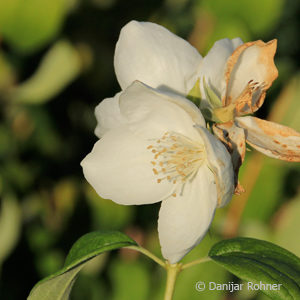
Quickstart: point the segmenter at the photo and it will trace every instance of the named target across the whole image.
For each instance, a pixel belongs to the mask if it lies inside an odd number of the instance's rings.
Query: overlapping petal
[[[156,135],[160,136],[168,127],[170,131],[179,130],[185,130],[182,128],[188,128],[195,133],[193,125],[197,124],[201,126],[205,126],[205,121],[200,111],[192,102],[177,94],[170,92],[156,90],[136,80],[126,91],[126,93],[119,92],[112,98],[106,98],[96,107],[95,112],[97,122],[97,126],[95,130],[96,135],[100,138],[109,130],[127,124],[131,124],[132,129],[136,128],[137,131],[143,131],[140,123],[149,120],[154,120],[151,124],[147,124],[152,128],[148,133],[151,139]],[[154,128],[158,128],[155,133]],[[157,118],[155,120],[151,116]],[[143,126],[147,126],[146,122]],[[176,114],[172,115],[173,114],[176,110]]]
[[[231,40],[226,38],[215,42],[213,46],[208,53],[203,59],[201,66],[198,71],[198,76],[201,80],[202,84],[204,78],[206,81],[214,91],[221,99],[225,95],[226,83],[225,79],[226,63],[228,59],[231,55],[235,49],[243,43],[240,38],[236,38]],[[201,84],[201,92],[202,98],[205,102],[207,101],[203,85]]]
[[[177,132],[193,139],[199,138],[197,131],[194,127],[194,124],[205,126],[205,121],[200,111],[195,105],[179,95],[159,91],[151,88],[140,82],[136,81],[120,96],[120,110],[122,115],[126,120],[131,130],[146,139],[160,138],[167,132]]]
[[[107,98],[101,101],[99,105],[95,108],[95,114],[97,121],[97,125],[95,131],[96,136],[100,138],[108,131],[114,128],[121,126],[126,123],[120,112],[119,99],[121,92],[120,92],[115,95],[115,96],[111,98]]]
[[[252,147],[268,156],[283,160],[289,161],[300,162],[300,133],[290,128],[273,122],[267,121],[254,117],[247,116],[249,117],[242,117],[236,118],[236,122],[238,126],[246,130],[246,140]]]
[[[221,207],[228,203],[231,199],[234,191],[234,175],[230,155],[223,144],[217,139],[205,128],[197,126],[196,128],[201,136],[203,141],[205,145],[206,154],[207,158],[207,163],[210,169],[214,175],[214,180],[216,184],[217,190],[217,199],[218,207]]]
[[[169,195],[173,189],[173,185],[167,181],[158,184],[152,170],[150,162],[152,158],[151,152],[147,151],[148,141],[138,137],[131,132],[125,125],[111,130],[107,133],[95,144],[93,150],[85,158],[81,163],[86,178],[100,196],[106,199],[110,199],[117,203],[126,205],[155,203],[160,201]]]
[[[171,197],[162,202],[159,214],[158,226],[159,236],[163,256],[172,263],[176,263],[194,247],[200,242],[206,233],[212,221],[217,204],[217,188],[214,179],[214,175],[206,165],[199,169],[197,175],[191,183],[186,185],[183,195],[179,195],[175,197]]]
[[[192,87],[194,83],[193,77],[200,63],[202,58],[198,51],[187,42],[169,31],[163,27],[153,23],[132,21],[122,28],[119,39],[116,46],[114,64],[117,78],[122,89],[126,88],[135,80],[141,81],[154,88],[171,89],[185,95]]]

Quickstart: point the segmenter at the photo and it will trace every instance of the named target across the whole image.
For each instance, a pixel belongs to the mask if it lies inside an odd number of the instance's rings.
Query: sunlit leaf
[[[201,98],[200,81],[199,77],[198,79],[193,87],[189,92],[187,96],[187,98],[191,101],[197,106],[199,107],[200,106]]]
[[[235,238],[222,241],[214,245],[209,252],[211,259],[238,277],[254,284],[281,284],[280,289],[261,289],[262,292],[271,297],[271,299],[285,300],[289,299],[294,300],[300,299],[300,259],[290,252],[274,244],[260,240],[248,238]]]
[[[6,41],[17,50],[26,53],[31,52],[42,46],[54,37],[60,28],[65,14],[66,0],[42,0],[44,1],[36,0],[10,0],[8,1],[0,1],[0,32]]]
[[[207,99],[209,103],[212,108],[218,108],[222,107],[221,99],[219,98],[210,86],[206,81],[204,77],[203,79],[203,83],[204,89],[206,96]]]
[[[68,41],[58,41],[45,55],[35,73],[28,79],[14,89],[11,96],[14,101],[39,104],[46,102],[55,96],[71,82],[77,77],[81,69],[81,60],[78,52]]]
[[[81,237],[72,247],[66,259],[64,267],[56,273],[44,279],[35,285],[30,294],[27,300],[68,300],[74,282],[78,273],[90,260],[104,252],[124,247],[133,246],[137,246],[136,242],[121,232],[111,231],[100,231],[89,233]]]
[[[4,196],[1,202],[0,219],[0,267],[4,261],[14,248],[18,240],[20,234],[21,224],[21,210],[17,201],[14,197],[10,196]]]
[[[234,1],[236,0],[226,0],[228,1],[217,0],[213,1],[205,0],[200,2],[201,7],[211,12],[217,19],[218,23],[226,25],[226,21],[230,21],[230,19],[241,21],[254,33],[259,34],[267,33],[279,20],[280,16],[282,12],[282,7],[285,1],[283,0],[264,0],[266,1],[254,0],[250,1],[246,0]],[[241,28],[236,28],[237,31]]]

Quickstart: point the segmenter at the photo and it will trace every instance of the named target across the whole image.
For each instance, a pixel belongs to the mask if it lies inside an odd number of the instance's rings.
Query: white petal
[[[120,85],[124,89],[136,80],[142,81],[146,84],[155,88],[159,87],[172,89],[185,95],[192,87],[193,83],[188,81],[195,72],[202,58],[195,48],[191,46],[188,42],[175,35],[163,27],[153,23],[132,21],[122,28],[119,39],[116,46],[114,63],[116,75]]]
[[[196,123],[205,127],[205,121],[199,109],[192,103],[188,100],[176,94],[158,91],[136,81],[128,88],[124,91],[120,97],[120,109],[121,113],[127,121],[131,130],[144,138],[160,138],[167,132],[174,132],[182,134],[192,139],[198,139],[198,133],[194,126]]]
[[[208,53],[203,59],[198,73],[198,77],[201,78],[201,95],[205,102],[206,98],[202,82],[202,78],[204,77],[206,81],[215,92],[221,99],[225,93],[226,85],[225,78],[225,74],[226,64],[227,60],[235,49],[237,47],[243,43],[240,38],[236,38],[232,40],[226,38],[215,42],[213,46]]]
[[[122,116],[121,115],[119,105],[119,97],[121,93],[119,92],[112,98],[107,98],[101,101],[99,105],[95,108],[95,114],[97,121],[97,126],[95,130],[95,134],[100,138],[109,130],[115,128],[116,128],[125,124],[125,122]]]
[[[155,203],[168,196],[173,188],[171,183],[164,181],[158,184],[157,179],[154,175],[152,169],[151,161],[153,157],[152,153],[147,149],[148,142],[134,135],[124,126],[109,131],[95,144],[91,153],[87,155],[81,163],[85,177],[101,197],[112,200],[117,203],[126,205]]]
[[[205,164],[199,170],[197,175],[192,182],[187,182],[182,196],[171,197],[162,202],[159,214],[158,227],[160,243],[163,256],[171,262],[169,263],[175,263],[179,261],[201,241],[209,228],[213,218],[217,203],[217,191],[213,173],[209,169]]]
[[[238,126],[244,128],[246,131],[246,140],[252,147],[268,156],[287,161],[300,162],[300,133],[288,127],[272,122],[253,117],[242,117],[236,118],[236,122]]]
[[[198,130],[204,142],[207,156],[208,165],[214,174],[217,186],[218,196],[218,207],[222,207],[230,201],[233,195],[234,189],[234,175],[233,168],[230,155],[223,144],[205,128],[201,127],[197,127]]]

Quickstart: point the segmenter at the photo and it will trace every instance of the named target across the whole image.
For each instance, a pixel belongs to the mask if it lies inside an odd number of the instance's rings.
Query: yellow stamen
[[[162,138],[158,139],[155,144],[148,147],[154,155],[154,160],[150,163],[158,167],[152,169],[155,175],[162,175],[157,179],[157,183],[161,183],[164,179],[174,184],[179,184],[178,188],[182,195],[183,188],[188,181],[193,179],[206,156],[204,147],[202,143],[196,142],[181,134],[177,133],[165,133]],[[175,190],[172,195],[176,196]]]

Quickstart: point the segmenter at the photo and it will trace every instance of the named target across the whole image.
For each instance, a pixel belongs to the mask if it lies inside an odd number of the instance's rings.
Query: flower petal
[[[128,86],[135,80],[139,80],[150,86],[157,88],[166,88],[175,90],[185,95],[192,87],[195,82],[190,82],[190,79],[194,74],[202,58],[198,51],[187,42],[169,31],[163,27],[153,23],[132,21],[122,28],[119,39],[116,46],[114,63],[117,78],[122,89],[124,89]]]
[[[263,104],[266,90],[271,86],[273,81],[277,78],[278,72],[274,62],[274,57],[277,45],[277,41],[273,40],[266,43],[260,40],[259,41],[249,42],[242,45],[235,49],[231,56],[227,61],[226,78],[227,91],[222,100],[224,105],[236,104],[236,110],[238,115],[253,113]]]
[[[300,133],[290,128],[273,122],[262,120],[258,118],[252,117],[240,117],[235,119],[238,126],[246,130],[246,140],[252,147],[268,156],[276,158],[287,161],[300,162]]]
[[[187,253],[201,241],[209,228],[213,218],[217,203],[217,190],[213,174],[207,166],[203,165],[199,170],[197,176],[190,182],[186,183],[185,189],[182,196],[170,197],[162,202],[159,214],[158,226],[159,238],[163,256],[171,262],[169,263],[175,263],[182,259]]]
[[[95,108],[95,115],[98,123],[97,124],[95,131],[96,136],[100,138],[109,130],[120,126],[125,124],[126,123],[120,112],[119,103],[119,97],[121,93],[122,92],[118,92],[113,98],[107,98],[101,101],[99,105]]]
[[[153,157],[152,153],[147,150],[148,142],[136,136],[130,132],[125,126],[111,130],[100,139],[94,146],[93,150],[84,159],[81,163],[85,177],[101,197],[112,200],[117,203],[127,205],[155,203],[170,195],[174,187],[168,181],[164,181],[158,184],[152,169],[151,161]]]
[[[244,190],[238,182],[238,177],[239,169],[242,164],[244,160],[246,148],[245,143],[245,134],[243,129],[235,125],[233,121],[229,121],[231,122],[215,124],[213,126],[213,132],[223,143],[225,145],[231,156],[232,163],[235,176],[235,184],[236,188],[235,190],[235,194],[239,194]]]
[[[221,207],[227,204],[231,199],[233,195],[234,189],[234,175],[233,168],[230,155],[223,144],[216,138],[205,128],[197,126],[198,131],[200,134],[204,142],[206,151],[208,165],[214,174],[215,181],[217,186],[218,198],[218,207]]]
[[[208,53],[203,59],[198,73],[198,77],[201,78],[201,94],[205,103],[207,101],[205,93],[202,79],[204,78],[216,94],[221,99],[223,95],[225,95],[226,84],[225,80],[226,62],[232,53],[237,47],[243,43],[240,38],[236,38],[232,40],[226,38],[215,42],[213,46]]]
[[[128,123],[132,131],[147,139],[160,138],[167,132],[174,132],[182,134],[195,140],[199,135],[193,125],[198,124],[205,127],[205,121],[199,109],[190,101],[176,94],[169,92],[164,92],[153,89],[137,81],[135,81],[132,85],[123,92],[120,97],[120,111]]]

